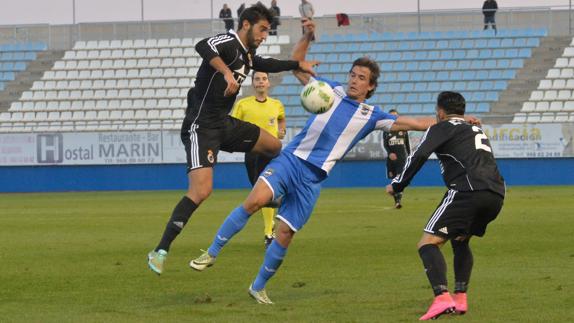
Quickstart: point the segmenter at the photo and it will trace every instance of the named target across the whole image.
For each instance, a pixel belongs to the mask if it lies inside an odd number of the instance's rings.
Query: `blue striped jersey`
[[[345,90],[340,83],[321,78],[315,78],[329,84],[334,89],[335,99],[332,108],[325,113],[311,116],[304,127],[283,150],[300,158],[323,170],[328,174],[334,166],[356,143],[375,130],[382,130],[388,132],[396,119],[396,116],[386,113],[379,107],[357,102],[346,96]]]

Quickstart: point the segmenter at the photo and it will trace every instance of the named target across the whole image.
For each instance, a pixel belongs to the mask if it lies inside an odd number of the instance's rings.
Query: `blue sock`
[[[227,242],[237,233],[242,230],[245,225],[249,219],[250,215],[243,207],[244,206],[239,206],[231,212],[219,229],[214,239],[212,245],[208,249],[208,253],[213,257],[217,257],[220,251]]]
[[[282,247],[276,240],[274,240],[267,249],[265,256],[264,261],[256,278],[252,285],[252,289],[257,291],[263,289],[269,279],[273,276],[280,266],[287,252],[287,248]]]

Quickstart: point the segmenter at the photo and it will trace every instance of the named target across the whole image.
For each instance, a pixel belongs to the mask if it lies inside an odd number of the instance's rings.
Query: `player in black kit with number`
[[[216,163],[219,150],[231,152],[253,152],[269,157],[275,157],[281,150],[281,141],[253,124],[236,119],[228,115],[233,106],[240,86],[251,70],[273,73],[300,69],[302,71],[314,74],[313,67],[317,62],[307,61],[279,60],[257,56],[255,50],[268,36],[273,15],[263,4],[256,4],[242,12],[237,33],[231,30],[227,33],[204,39],[196,44],[196,50],[203,60],[196,77],[195,86],[188,92],[186,115],[182,125],[181,135],[187,156],[188,191],[176,206],[167,224],[161,240],[156,248],[148,254],[148,265],[157,275],[162,273],[170,245],[183,228],[195,210],[212,193],[213,179],[213,167]]]
[[[505,184],[496,164],[488,138],[478,126],[467,123],[464,119],[465,101],[461,94],[454,92],[443,92],[438,96],[436,112],[438,123],[429,128],[423,136],[419,145],[408,158],[404,170],[387,187],[387,192],[391,194],[402,192],[433,152],[439,159],[444,181],[448,189],[442,201],[428,221],[421,239],[418,244],[418,250],[436,298],[427,313],[419,319],[427,320],[436,318],[442,314],[454,311],[463,315],[467,310],[467,289],[473,264],[473,258],[469,245],[469,239],[473,236],[482,237],[485,233],[487,225],[496,218],[502,207],[505,194]],[[454,258],[455,287],[453,296],[448,292],[445,261],[440,249],[449,239],[451,242]]]
[[[406,131],[396,131],[392,132],[383,132],[383,139],[384,147],[388,154],[386,163],[387,171],[387,176],[390,180],[402,172],[407,157],[410,153],[410,146],[408,132]],[[395,204],[395,208],[400,209],[402,206],[401,201],[403,193],[395,193],[394,198]],[[398,111],[390,108],[389,113],[394,115],[398,115]]]

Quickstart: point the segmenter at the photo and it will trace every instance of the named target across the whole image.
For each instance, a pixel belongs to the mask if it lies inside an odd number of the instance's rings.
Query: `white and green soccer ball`
[[[327,111],[332,107],[335,97],[334,91],[330,85],[325,82],[321,81],[312,81],[307,84],[303,89],[300,95],[302,105],[304,109],[311,113],[315,114],[319,114],[323,113]]]

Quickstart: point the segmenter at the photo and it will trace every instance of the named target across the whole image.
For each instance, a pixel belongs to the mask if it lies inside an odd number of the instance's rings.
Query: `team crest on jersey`
[[[368,105],[362,104],[360,106],[361,110],[362,111],[360,111],[362,115],[367,115],[369,113],[369,109],[370,110]]]
[[[272,175],[274,171],[272,168],[269,168],[265,170],[263,174],[264,177],[268,177]]]
[[[207,159],[209,163],[213,164],[215,161],[215,157],[212,150],[208,150],[207,153]]]

